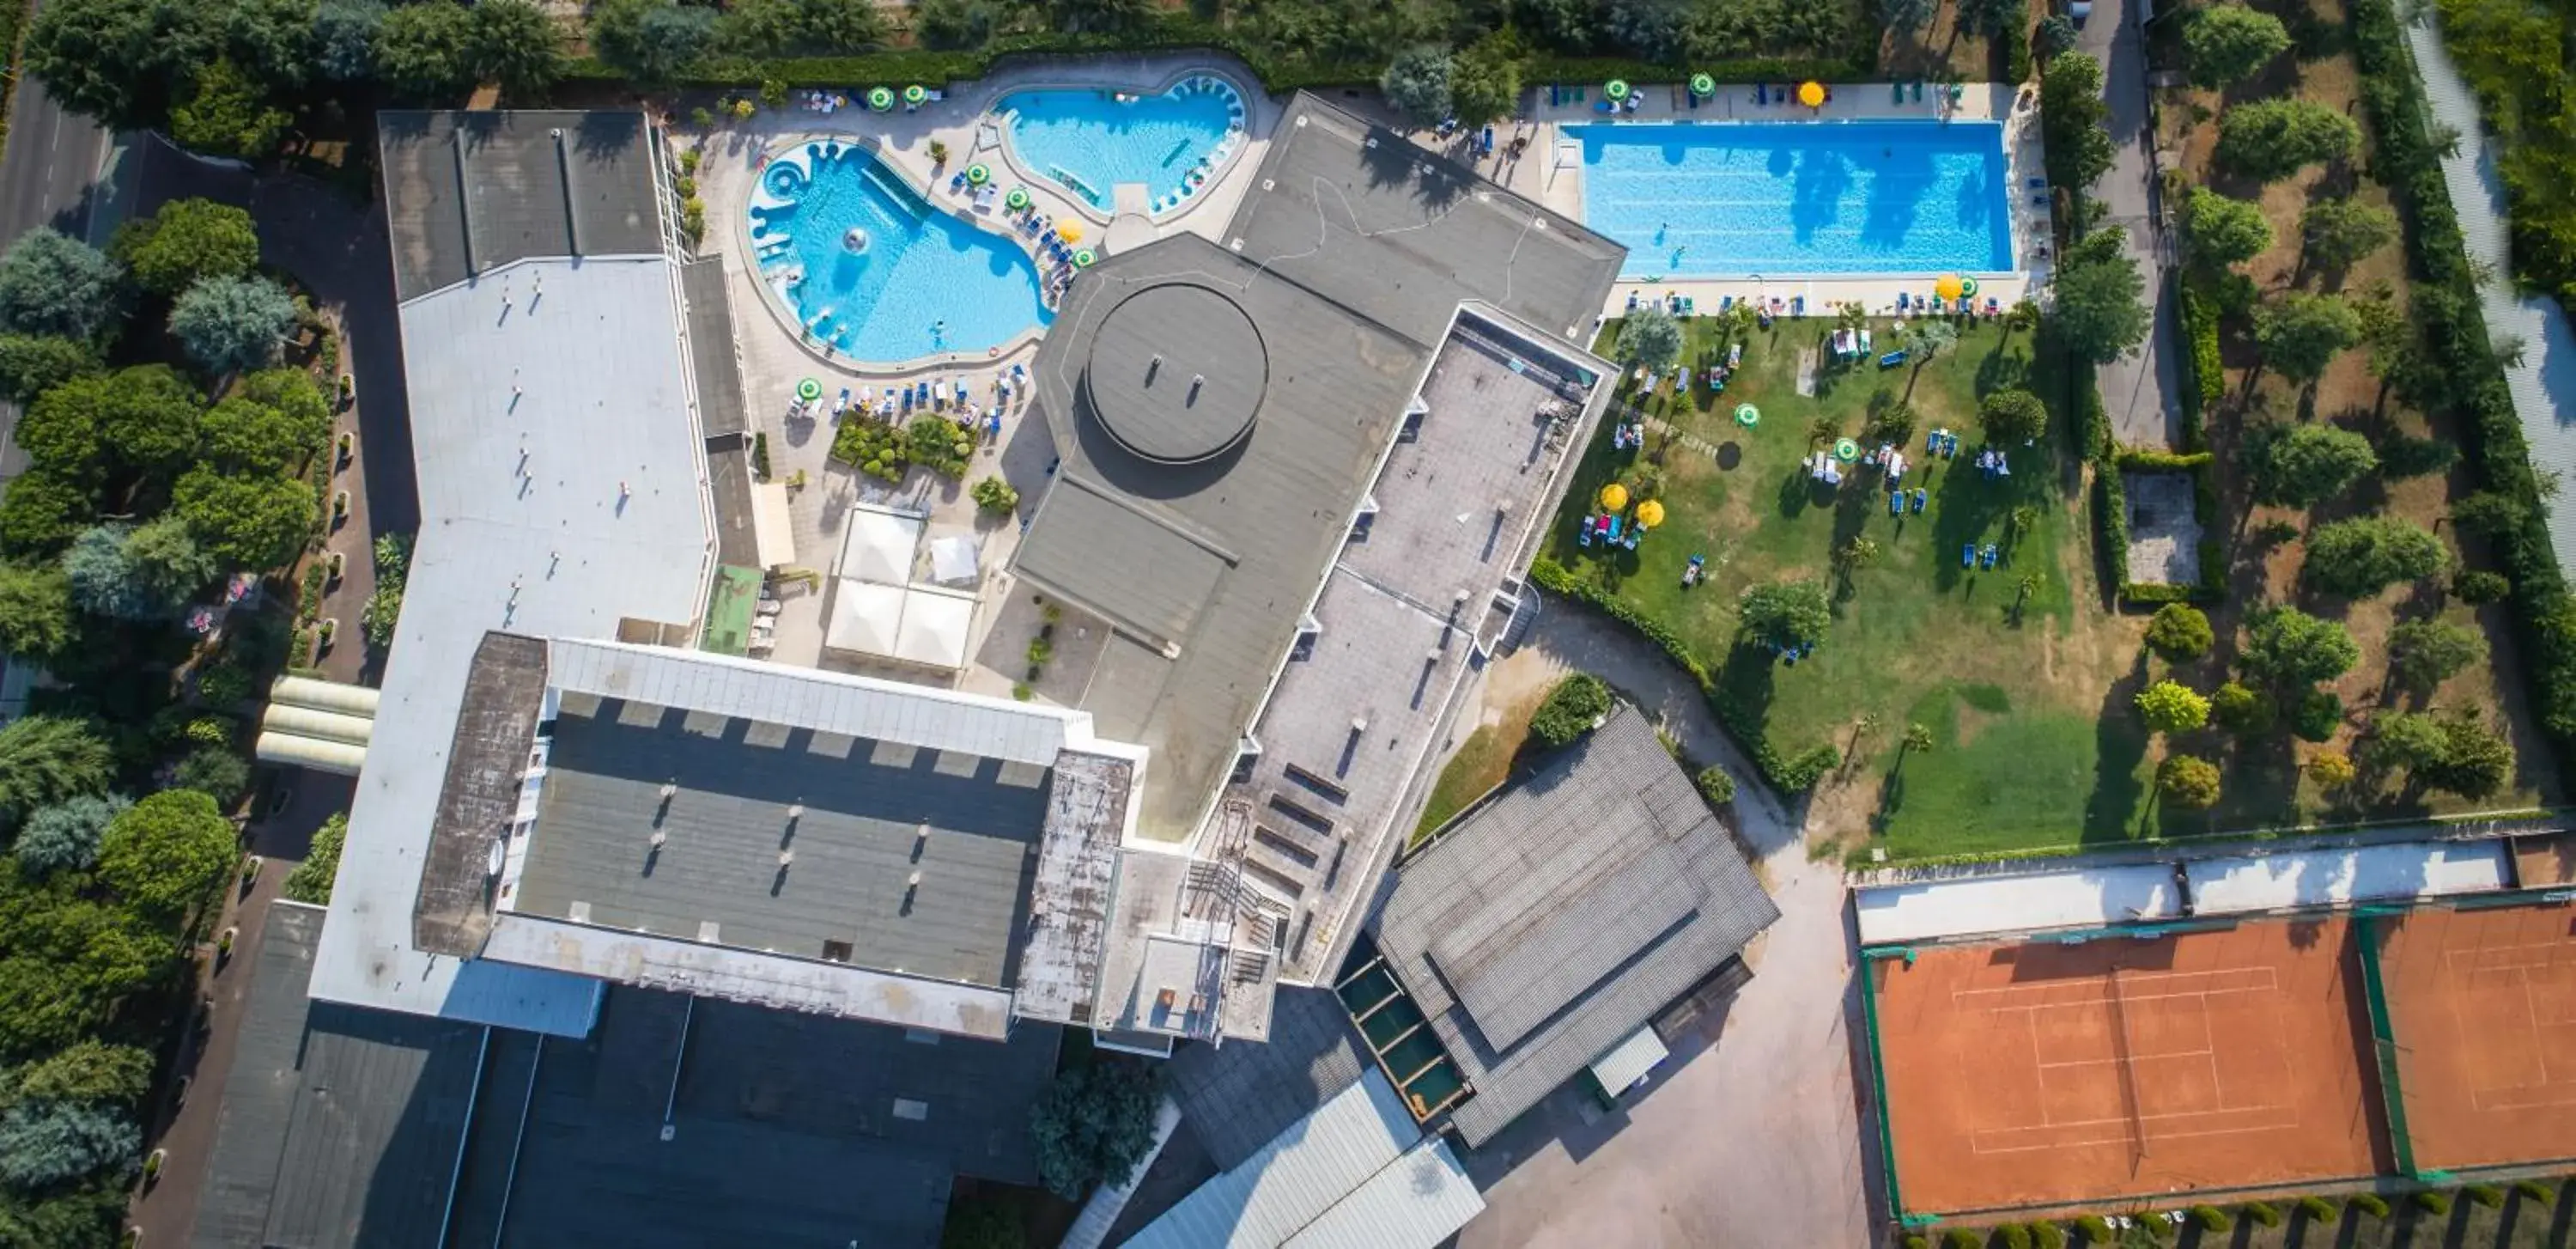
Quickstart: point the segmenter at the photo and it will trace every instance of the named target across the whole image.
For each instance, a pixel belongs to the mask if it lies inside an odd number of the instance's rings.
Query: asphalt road
[[[13,242],[29,230],[47,225],[76,237],[87,237],[99,188],[99,176],[109,154],[113,135],[99,125],[58,105],[34,76],[20,74],[10,104],[6,149],[0,149],[0,247]],[[26,460],[12,437],[19,413],[15,404],[0,403],[0,487],[26,469]]]
[[[2143,15],[2154,7],[2149,0],[2094,0],[2091,14],[2080,30],[2078,48],[2103,62],[2107,128],[2115,142],[2113,164],[2092,190],[2105,212],[2105,223],[2125,227],[2128,253],[2138,264],[2154,314],[2151,330],[2140,347],[2098,370],[2097,378],[2118,442],[2130,446],[2179,449],[2181,428],[2180,383],[2174,351],[2178,336],[2178,312],[2165,275],[2173,257],[2157,225],[2162,206],[2152,150]]]

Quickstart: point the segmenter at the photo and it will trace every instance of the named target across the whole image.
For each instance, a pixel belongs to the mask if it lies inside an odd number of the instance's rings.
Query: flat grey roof
[[[1743,855],[1642,715],[1622,705],[1603,725],[1453,824],[1436,842],[1401,864],[1371,926],[1377,947],[1476,1092],[1450,1119],[1470,1145],[1479,1145],[1730,959],[1779,915]]]
[[[523,259],[649,254],[662,252],[661,201],[653,175],[652,133],[641,112],[388,110],[376,115],[398,301],[405,301]]]
[[[309,1000],[303,992],[322,912],[280,902],[245,973],[256,976],[219,1117],[218,1135],[190,1242],[202,1249],[344,1249],[438,1245],[686,1247],[720,1244],[936,1246],[955,1173],[1021,1185],[1037,1179],[1026,1112],[1051,1079],[1062,1034],[1050,1025],[1022,1024],[1005,1044],[914,1036],[898,1029],[645,990],[612,989],[591,1038],[569,1039]],[[666,1107],[675,1131],[661,1139]]]
[[[1332,990],[1283,985],[1277,990],[1268,1040],[1261,1043],[1221,1047],[1205,1044],[1189,1044],[1164,1065],[1168,1089],[1183,1110],[1185,1121],[1220,1169],[1236,1168],[1292,1125],[1356,1082],[1371,1063],[1347,1010]]]
[[[775,730],[751,721],[615,699],[568,701],[557,718],[534,829],[512,909],[601,927],[989,986],[1007,986],[1021,930],[1034,847],[1046,817],[1045,770],[887,742],[828,742],[818,751],[812,730]]]

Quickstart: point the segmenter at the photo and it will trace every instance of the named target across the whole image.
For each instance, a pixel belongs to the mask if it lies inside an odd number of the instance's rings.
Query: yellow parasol
[[[1615,482],[1604,487],[1599,496],[1600,505],[1607,511],[1616,512],[1623,510],[1627,505],[1629,496],[1625,486]]]
[[[1797,98],[1802,105],[1812,108],[1820,107],[1825,101],[1826,95],[1825,87],[1818,82],[1810,81],[1801,85],[1798,89]]]
[[[1640,527],[1650,529],[1659,526],[1665,518],[1664,508],[1660,501],[1651,499],[1639,504],[1635,513],[1635,520]]]
[[[1082,236],[1082,232],[1078,223],[1068,221],[1060,224],[1057,230],[1058,236],[1068,243],[1079,241]]]
[[[1959,298],[1964,292],[1962,279],[1955,275],[1943,275],[1935,281],[1935,294],[1945,300]]]

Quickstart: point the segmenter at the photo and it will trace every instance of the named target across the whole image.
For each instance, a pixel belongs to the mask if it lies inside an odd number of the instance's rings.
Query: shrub
[[[2339,695],[2330,690],[2306,690],[2293,712],[2292,727],[2298,737],[2311,742],[2322,742],[2330,739],[2342,721],[2343,705]]]
[[[981,512],[993,515],[1009,515],[1019,504],[1019,493],[1000,476],[987,476],[976,482],[970,493]]]
[[[1694,783],[1703,797],[1712,804],[1722,806],[1732,801],[1736,794],[1736,784],[1734,778],[1720,767],[1710,766],[1699,771],[1694,777]]]
[[[770,458],[766,432],[755,432],[751,453],[751,467],[757,479],[765,481],[771,476]]]
[[[2032,1238],[2029,1228],[2020,1224],[2005,1224],[1999,1229],[2001,1249],[2032,1249]]]
[[[2474,1204],[2491,1209],[2501,1207],[2504,1197],[2504,1190],[2498,1186],[2488,1183],[2474,1183],[2464,1187],[2461,1192]]]
[[[2354,764],[2348,756],[2338,752],[2322,752],[2312,757],[2303,767],[2310,780],[2323,789],[2336,789],[2352,782],[2357,774]]]
[[[2196,729],[2207,723],[2211,708],[2210,701],[2187,686],[2169,680],[2156,682],[2136,696],[2135,702],[2150,732],[2170,734]]]
[[[2264,612],[2251,623],[2241,661],[2247,669],[2285,686],[2301,686],[2331,680],[2350,670],[2359,661],[2359,648],[2341,623],[2312,617],[2294,608],[2283,607]]]
[[[2151,618],[2146,635],[2147,644],[2166,659],[2179,662],[2197,659],[2207,654],[2215,641],[2212,628],[2205,612],[2187,604],[2173,603],[2159,608]]]
[[[2157,783],[2166,800],[2178,806],[2193,809],[2204,809],[2215,804],[2220,795],[2221,778],[2217,768],[2207,761],[2190,755],[2174,755],[2165,759],[2157,769]]]
[[[2376,1193],[2365,1192],[2354,1195],[2349,1202],[2350,1206],[2375,1219],[2384,1219],[2389,1215],[2390,1208],[2386,1200]]]
[[[2087,1214],[2074,1219],[2074,1226],[2089,1246],[2109,1245],[2112,1239],[2112,1233],[2106,1220],[2099,1215]]]
[[[1980,419],[1989,441],[1998,443],[2031,442],[2046,432],[2047,412],[2045,405],[2028,390],[2002,389],[1987,395],[1980,405]]]
[[[1806,581],[1784,581],[1748,586],[1739,597],[1739,631],[1745,642],[1791,650],[1820,640],[1831,622],[1831,610],[1822,584]]]
[[[2311,534],[2300,575],[2308,584],[2328,593],[2355,598],[2374,596],[2390,586],[2438,574],[2448,566],[2449,552],[2440,539],[2424,527],[2392,516],[2376,515],[2337,521],[2319,527]]]
[[[2464,602],[2474,605],[2482,605],[2503,600],[2512,590],[2511,582],[2500,574],[2483,570],[2463,570],[2453,578],[2452,593]]]
[[[1985,1249],[1985,1238],[1970,1229],[1959,1227],[1951,1227],[1944,1232],[1941,1243],[1944,1249]]]
[[[2554,1205],[2556,1198],[2556,1191],[2549,1183],[2535,1179],[2523,1179],[2514,1184],[2514,1191],[2522,1200],[2545,1207]]]
[[[944,476],[954,478],[962,476],[973,451],[972,436],[953,421],[934,415],[916,416],[903,432],[908,458],[914,463],[927,465]]]
[[[1611,710],[1612,696],[1606,684],[1590,673],[1575,673],[1561,680],[1534,713],[1530,722],[1530,738],[1546,750],[1566,745],[1590,730],[1594,722]]]
[[[2241,735],[2253,735],[2268,731],[2276,718],[2276,707],[2268,693],[2231,681],[2222,685],[2210,697],[2210,717],[2220,727]]]
[[[2216,159],[2221,166],[2268,183],[2288,178],[2307,165],[2342,160],[2351,155],[2361,138],[2357,122],[2332,107],[2302,99],[2275,99],[2233,106],[2220,115]]]
[[[2449,1195],[2436,1190],[2426,1189],[2412,1193],[2410,1200],[2417,1207],[2427,1213],[2436,1216],[2443,1216],[2450,1213],[2453,1203]]]
[[[2245,1218],[2255,1224],[2265,1228],[2278,1227],[2282,1220],[2282,1216],[2279,1210],[2269,1203],[2261,1201],[2250,1201],[2241,1206],[2241,1211]]]
[[[334,813],[314,834],[306,858],[291,871],[281,886],[282,895],[292,900],[318,905],[328,905],[345,841],[347,818],[345,813]]]
[[[900,483],[911,465],[903,433],[887,423],[863,419],[845,422],[835,435],[831,456],[857,470],[889,482]]]
[[[249,764],[238,754],[227,747],[199,747],[184,757],[174,770],[171,781],[177,788],[194,790],[207,794],[220,806],[229,807],[249,786]]]
[[[2233,1221],[2227,1213],[2213,1205],[2201,1204],[2190,1207],[2189,1214],[2192,1223],[2204,1232],[2223,1232],[2232,1229]]]
[[[2312,1194],[2299,1198],[2296,1209],[2310,1222],[2323,1224],[2338,1222],[2340,1217],[2340,1207],[2332,1198]]]
[[[1920,1233],[1907,1233],[1901,1241],[1905,1249],[1930,1249],[1931,1243],[1928,1237]]]
[[[1078,1200],[1093,1184],[1124,1184],[1150,1146],[1160,1093],[1152,1070],[1129,1064],[1105,1060],[1063,1071],[1032,1111],[1032,1124],[1040,1173],[1049,1189],[1068,1200]]]
[[[2035,1249],[2064,1249],[2066,1242],[2065,1232],[2055,1222],[2039,1222],[2031,1225]]]

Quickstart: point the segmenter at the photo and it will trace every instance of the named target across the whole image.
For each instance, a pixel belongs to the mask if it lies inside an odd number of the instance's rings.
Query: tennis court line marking
[[[2050,1116],[2045,1103],[2045,1073],[2054,1068],[2125,1064],[2133,1079],[2138,1056],[2041,1062],[2037,1020],[2042,1011],[2075,1008],[2108,1009],[2108,980],[2104,980],[2104,997],[2091,1001],[2044,1002],[1983,1008],[1988,1016],[2019,1012],[2025,1021],[2034,1077],[2043,1092],[2040,1123],[2006,1127],[1970,1129],[1970,1149],[1976,1156],[2130,1143],[2132,1116],[2060,1121]],[[2136,1113],[2138,1126],[2159,1125],[2150,1138],[2168,1140],[2275,1132],[2298,1126],[2301,1116],[2296,1105],[2227,1106],[2207,1003],[2212,996],[2260,992],[2254,985],[2140,995],[2122,993],[2122,1000],[2131,1003],[2187,998],[2197,1000],[2207,1048],[2146,1056],[2152,1060],[2200,1057],[2208,1063],[2213,1087],[2223,1103],[2212,1109],[2158,1113]],[[2287,1111],[2284,1118],[2251,1126],[2195,1129],[2176,1125],[2204,1119],[2267,1111]],[[2050,1138],[2032,1145],[1989,1145],[1989,1138],[2040,1133]],[[2062,1137],[2054,1129],[2115,1128],[2111,1134]],[[1954,991],[1956,997],[2013,992],[2039,986],[2013,986],[2001,989]],[[2278,986],[2274,968],[2230,969],[2260,973],[2266,988]],[[2181,979],[2230,973],[2157,973],[2153,979]],[[2286,1052],[2280,1056],[2286,1069],[2290,1060]]]
[[[2473,1033],[2461,1011],[2467,988],[2480,979],[2510,978],[2522,991],[2533,1056],[2539,1071],[2538,1081],[2483,1089],[2473,1085],[2469,1090],[2473,1111],[2487,1113],[2535,1109],[2576,1104],[2576,1080],[2561,1080],[2551,1073],[2549,1061],[2549,1033],[2575,1026],[2568,1023],[2544,1025],[2539,1021],[2534,985],[2534,971],[2576,965],[2576,942],[2555,941],[2442,952],[2445,975],[2463,986],[2463,991],[2449,995],[2455,1027],[2464,1039]],[[2499,957],[2534,953],[2536,957]],[[2564,1089],[2559,1093],[2539,1092],[2551,1089]]]

